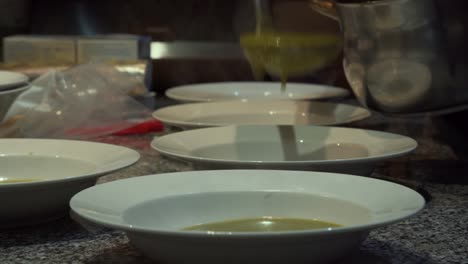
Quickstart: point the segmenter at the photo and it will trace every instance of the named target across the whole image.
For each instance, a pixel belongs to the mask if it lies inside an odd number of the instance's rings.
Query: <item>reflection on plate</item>
[[[368,130],[332,127],[304,126],[228,126],[184,131],[155,138],[150,145],[156,150],[164,155],[194,163],[198,168],[237,169],[247,169],[251,168],[270,169],[306,170],[315,170],[363,175],[369,175],[372,171],[377,162],[409,153],[417,147],[417,142],[410,138],[394,134]]]
[[[24,85],[28,82],[29,78],[25,75],[20,73],[7,71],[0,71],[0,91],[9,89]]]
[[[139,155],[136,151],[123,147],[98,143],[81,141],[34,139],[0,139],[0,179],[0,200],[9,202],[0,204],[0,227],[8,227],[32,224],[49,220],[64,215],[68,210],[68,201],[76,193],[95,184],[97,177],[125,167],[131,165],[139,159]]]
[[[328,173],[296,171],[260,170],[214,170],[171,173],[138,177],[96,185],[77,194],[70,201],[71,208],[83,223],[89,222],[125,231],[133,246],[159,263],[248,263],[263,264],[290,263],[327,263],[348,253],[358,247],[372,229],[400,221],[416,213],[424,207],[424,198],[415,191],[400,185],[372,178]],[[257,232],[253,231],[241,232],[188,231],[183,229],[193,225],[237,219],[253,218],[274,217],[309,219],[317,219],[343,226],[324,229],[293,231]]]
[[[221,83],[213,83],[186,85],[172,88],[166,91],[166,95],[170,98],[181,101],[192,102],[205,102],[227,100],[269,99],[307,100],[310,99],[326,99],[331,98],[344,97],[349,95],[349,91],[342,88],[316,84],[288,83],[285,92],[282,92],[280,82],[223,82]]]
[[[153,113],[153,117],[169,125],[184,128],[194,128],[218,126],[231,125],[335,125],[348,123],[366,118],[372,114],[364,108],[343,104],[320,102],[292,101],[282,100],[273,101],[265,100],[260,100],[256,101],[233,101],[202,103],[187,104],[172,106],[160,109]]]

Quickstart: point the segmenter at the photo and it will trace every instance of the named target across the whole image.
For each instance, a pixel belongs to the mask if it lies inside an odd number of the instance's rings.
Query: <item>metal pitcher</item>
[[[344,37],[344,53],[343,66],[348,81],[361,104],[376,111],[399,114],[454,111],[468,108],[468,1],[464,0],[379,0],[369,1],[347,0],[311,0],[312,8],[320,13],[339,20]]]

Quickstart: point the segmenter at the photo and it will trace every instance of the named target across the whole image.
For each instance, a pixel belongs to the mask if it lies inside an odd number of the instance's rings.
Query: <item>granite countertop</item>
[[[377,115],[370,119],[353,124],[353,126],[396,132],[414,137],[421,146],[411,155],[380,164],[372,176],[420,187],[431,199],[421,214],[404,221],[372,232],[359,251],[338,263],[381,264],[423,264],[468,263],[468,188],[466,176],[468,169],[468,162],[462,158],[450,147],[437,139],[438,133],[429,119],[410,119],[384,118]],[[153,263],[133,248],[126,237],[122,232],[105,229],[99,229],[91,232],[83,228],[68,217],[38,226],[0,231],[0,262],[4,264],[9,263]],[[96,141],[118,144],[136,149],[142,154],[141,160],[133,166],[100,178],[99,183],[125,178],[157,173],[192,170],[190,165],[164,158],[150,148],[149,143],[154,135],[142,136],[112,136],[96,139]]]

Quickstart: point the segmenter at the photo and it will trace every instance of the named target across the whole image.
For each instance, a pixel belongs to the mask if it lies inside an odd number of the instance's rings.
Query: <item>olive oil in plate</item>
[[[292,231],[307,230],[324,229],[341,227],[341,225],[329,222],[322,221],[315,219],[289,218],[272,217],[261,217],[257,218],[250,218],[229,220],[196,225],[183,228],[183,230],[190,231],[200,231],[223,232],[277,232]]]

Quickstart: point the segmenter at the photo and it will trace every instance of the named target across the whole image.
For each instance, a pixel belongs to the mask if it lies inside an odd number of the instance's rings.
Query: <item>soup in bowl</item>
[[[98,185],[80,192],[71,199],[71,208],[82,223],[88,222],[124,231],[134,246],[149,257],[161,263],[323,263],[342,257],[356,249],[372,229],[399,221],[413,215],[423,208],[425,202],[423,197],[416,192],[404,186],[380,180],[357,176],[316,172],[268,170],[213,170],[171,173],[137,177]]]

